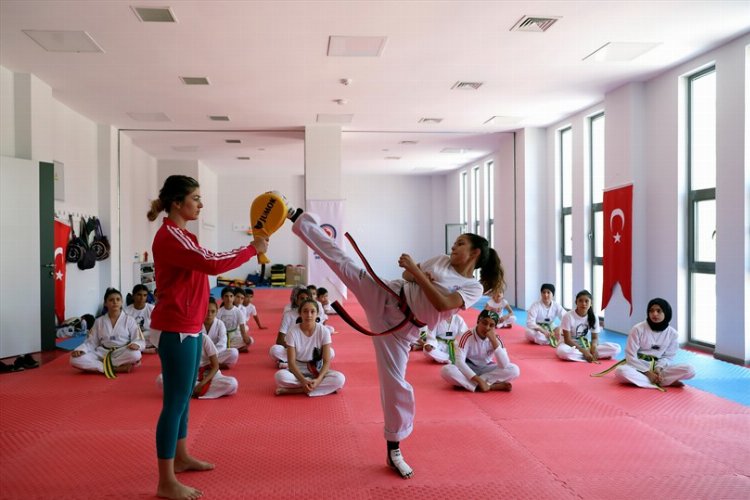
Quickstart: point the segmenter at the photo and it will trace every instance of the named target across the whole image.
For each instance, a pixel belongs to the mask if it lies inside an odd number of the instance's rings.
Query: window
[[[467,186],[467,172],[463,171],[460,175],[459,200],[459,222],[463,224],[467,224]]]
[[[572,288],[573,278],[572,249],[572,129],[568,127],[559,131],[558,144],[559,163],[561,170],[561,213],[560,226],[561,272],[561,284],[558,299],[565,308],[569,309],[573,308],[573,298],[574,292]]]
[[[605,140],[604,136],[605,126],[604,112],[589,118],[589,160],[591,183],[591,226],[592,230],[589,239],[591,247],[591,258],[592,294],[601,306],[603,277],[603,200],[605,161],[604,155],[605,149]],[[604,313],[599,306],[599,315],[603,319]]]
[[[480,234],[480,198],[479,183],[480,171],[479,166],[472,167],[471,188],[472,210],[472,227],[471,231],[476,234]]]
[[[715,67],[710,67],[688,77],[687,106],[687,131],[688,203],[688,238],[687,242],[688,258],[688,321],[689,341],[713,347],[716,342],[716,285],[715,272],[716,250],[716,77]]]
[[[485,189],[486,221],[487,228],[486,235],[491,247],[494,248],[494,169],[494,161],[488,161],[485,165],[485,172],[486,176]]]

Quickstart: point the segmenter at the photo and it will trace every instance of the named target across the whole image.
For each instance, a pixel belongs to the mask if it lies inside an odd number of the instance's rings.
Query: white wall
[[[15,114],[14,91],[14,73],[4,67],[0,66],[0,156],[15,157]]]

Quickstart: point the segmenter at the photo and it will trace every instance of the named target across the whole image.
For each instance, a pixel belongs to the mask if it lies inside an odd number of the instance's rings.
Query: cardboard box
[[[305,266],[299,265],[296,266],[288,265],[286,267],[286,286],[306,286],[306,270]]]

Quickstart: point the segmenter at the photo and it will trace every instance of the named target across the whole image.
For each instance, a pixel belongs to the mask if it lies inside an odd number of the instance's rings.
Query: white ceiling
[[[309,1],[242,1],[132,0],[81,1],[0,0],[0,64],[14,72],[33,73],[52,87],[55,98],[94,121],[137,132],[127,132],[140,147],[159,158],[197,158],[218,172],[252,172],[253,168],[270,168],[303,174],[303,127],[315,123],[317,114],[354,114],[351,123],[343,125],[343,168],[345,173],[425,173],[455,168],[494,151],[498,133],[526,127],[546,126],[602,100],[606,92],[630,81],[642,81],[711,48],[750,31],[750,1]],[[21,30],[85,30],[104,53],[46,52]],[[327,51],[329,36],[381,36],[388,37],[380,57],[329,57]],[[654,49],[630,62],[594,62],[582,59],[608,42],[658,43]],[[523,15],[560,17],[544,34],[509,31]],[[178,23],[142,23],[130,6],[171,7]],[[165,113],[171,122],[138,122],[127,113]],[[206,76],[210,86],[185,86],[179,76]],[[484,82],[478,90],[450,90],[457,81]],[[417,123],[423,117],[444,118],[441,124]],[[208,115],[229,115],[230,122],[209,121]],[[465,153],[439,153],[445,147],[468,149]],[[492,116],[510,117],[500,123],[484,124]],[[197,146],[196,152],[174,151],[181,146]],[[242,144],[226,144],[223,140],[238,138]],[[398,144],[405,140],[419,141],[415,146]],[[343,106],[334,99],[347,99]]]

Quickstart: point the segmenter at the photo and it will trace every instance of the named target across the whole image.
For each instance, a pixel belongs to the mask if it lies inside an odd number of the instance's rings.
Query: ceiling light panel
[[[82,53],[84,52],[103,53],[103,50],[86,31],[61,31],[39,30],[23,30],[23,32],[48,52],[59,52]]]
[[[241,142],[241,140],[239,139],[227,139],[226,138],[225,143],[232,144],[240,144]]]
[[[230,121],[230,120],[229,116],[223,115],[209,115],[209,119],[212,121]]]
[[[584,60],[598,62],[624,62],[631,61],[660,45],[660,43],[638,42],[609,42],[582,59]]]
[[[420,118],[418,122],[420,123],[433,124],[438,124],[442,122],[444,120],[441,118],[434,118],[422,117],[424,118]]]
[[[173,23],[177,21],[170,7],[153,8],[149,7],[142,7],[130,6],[138,19],[142,22],[164,22]]]
[[[353,36],[330,36],[327,55],[338,57],[380,57],[388,37]]]
[[[195,77],[179,76],[180,80],[186,85],[210,85],[209,80],[205,77]]]

